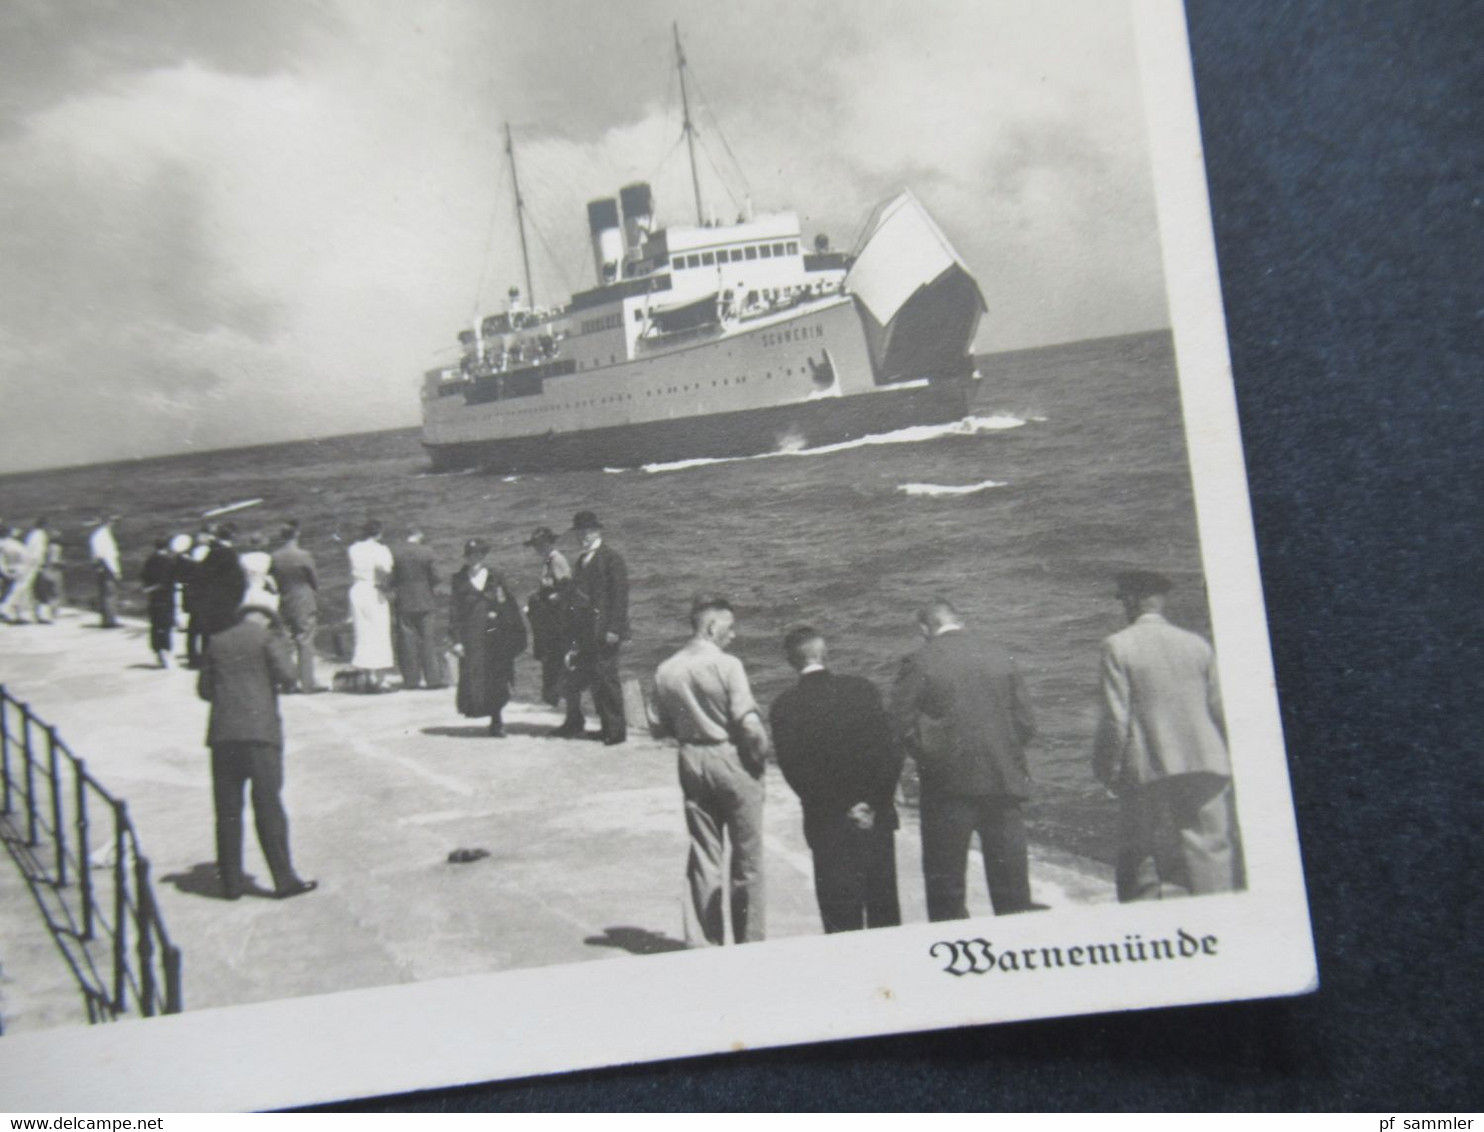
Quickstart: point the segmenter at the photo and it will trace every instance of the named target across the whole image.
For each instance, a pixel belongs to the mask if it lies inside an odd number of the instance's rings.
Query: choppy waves
[[[651,474],[724,464],[788,457],[813,457],[878,445],[918,443],[954,436],[968,436],[1023,427],[1027,422],[1019,417],[997,414],[989,416],[971,416],[949,424],[912,426],[880,434],[873,434],[850,441],[816,447],[804,447],[802,440],[795,440],[774,451],[741,457],[707,457],[642,465],[639,470]],[[622,469],[604,468],[608,472],[616,472]]]
[[[910,496],[947,497],[971,495],[987,490],[1007,486],[1003,481],[986,480],[978,483],[965,485],[945,485],[925,483],[911,483],[899,485],[898,490]]]

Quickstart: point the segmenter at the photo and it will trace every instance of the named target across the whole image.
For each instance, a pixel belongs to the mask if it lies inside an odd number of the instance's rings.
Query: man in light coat
[[[1235,847],[1231,775],[1214,653],[1205,639],[1170,624],[1162,614],[1171,582],[1157,573],[1136,570],[1117,577],[1117,593],[1131,625],[1105,640],[1102,659],[1102,708],[1093,753],[1095,774],[1121,799],[1120,838],[1116,879],[1119,899],[1123,902],[1232,891],[1236,886],[1238,852]]]

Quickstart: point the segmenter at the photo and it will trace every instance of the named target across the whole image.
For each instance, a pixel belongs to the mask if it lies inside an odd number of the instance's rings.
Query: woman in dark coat
[[[460,661],[456,707],[466,717],[490,716],[490,735],[504,737],[501,714],[510,697],[515,659],[526,649],[527,633],[520,611],[501,575],[486,563],[490,545],[482,539],[471,539],[464,547],[464,565],[452,578],[450,629]]]

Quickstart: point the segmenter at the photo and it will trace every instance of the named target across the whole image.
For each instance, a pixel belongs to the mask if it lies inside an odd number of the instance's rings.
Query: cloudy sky
[[[926,203],[978,277],[991,307],[978,348],[1009,349],[1164,326],[1166,315],[1132,36],[1124,7],[1101,0],[861,0],[803,3],[792,0],[418,0],[7,0],[0,8],[0,471],[414,425],[420,373],[454,358],[454,335],[520,279],[502,124],[513,128],[523,189],[539,232],[532,235],[537,299],[555,300],[590,281],[583,202],[637,178],[654,182],[660,221],[692,219],[670,29],[678,20],[701,99],[703,193],[724,219],[749,195],[756,209],[794,208],[806,229],[849,247],[873,204],[907,185]]]

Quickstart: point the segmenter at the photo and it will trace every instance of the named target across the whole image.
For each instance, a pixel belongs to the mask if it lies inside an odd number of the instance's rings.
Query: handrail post
[[[182,953],[178,946],[167,944],[164,949],[165,993],[165,1012],[171,1014],[183,1012],[182,971]]]
[[[92,941],[94,924],[93,887],[91,872],[90,847],[90,832],[87,801],[87,783],[86,764],[81,760],[76,760],[75,795],[79,857],[78,867],[82,922],[80,938],[84,941]]]
[[[67,835],[63,820],[63,799],[58,735],[55,726],[48,724],[45,729],[47,737],[49,782],[51,794],[52,823],[55,848],[55,858],[56,875],[53,882],[56,887],[61,888],[67,885],[66,841]]]
[[[0,778],[3,778],[3,803],[0,803],[0,811],[9,816],[12,809],[12,795],[13,787],[10,768],[10,749],[11,741],[9,725],[9,706],[12,701],[4,686],[0,684]]]
[[[134,856],[135,874],[135,903],[137,946],[140,967],[139,976],[140,981],[139,994],[142,1013],[146,1017],[152,1017],[156,1014],[155,993],[155,979],[152,930],[154,914],[148,861],[136,852]]]
[[[126,805],[116,799],[113,803],[115,817],[114,848],[115,855],[114,870],[115,899],[114,904],[114,997],[113,1008],[116,1014],[123,1014],[127,1005],[127,967],[128,963],[127,942],[127,890],[128,878],[126,837],[127,820]]]
[[[39,844],[38,827],[35,799],[35,773],[31,725],[32,719],[28,705],[22,702],[22,738],[23,756],[25,760],[25,775],[27,806],[27,844],[34,849]]]

